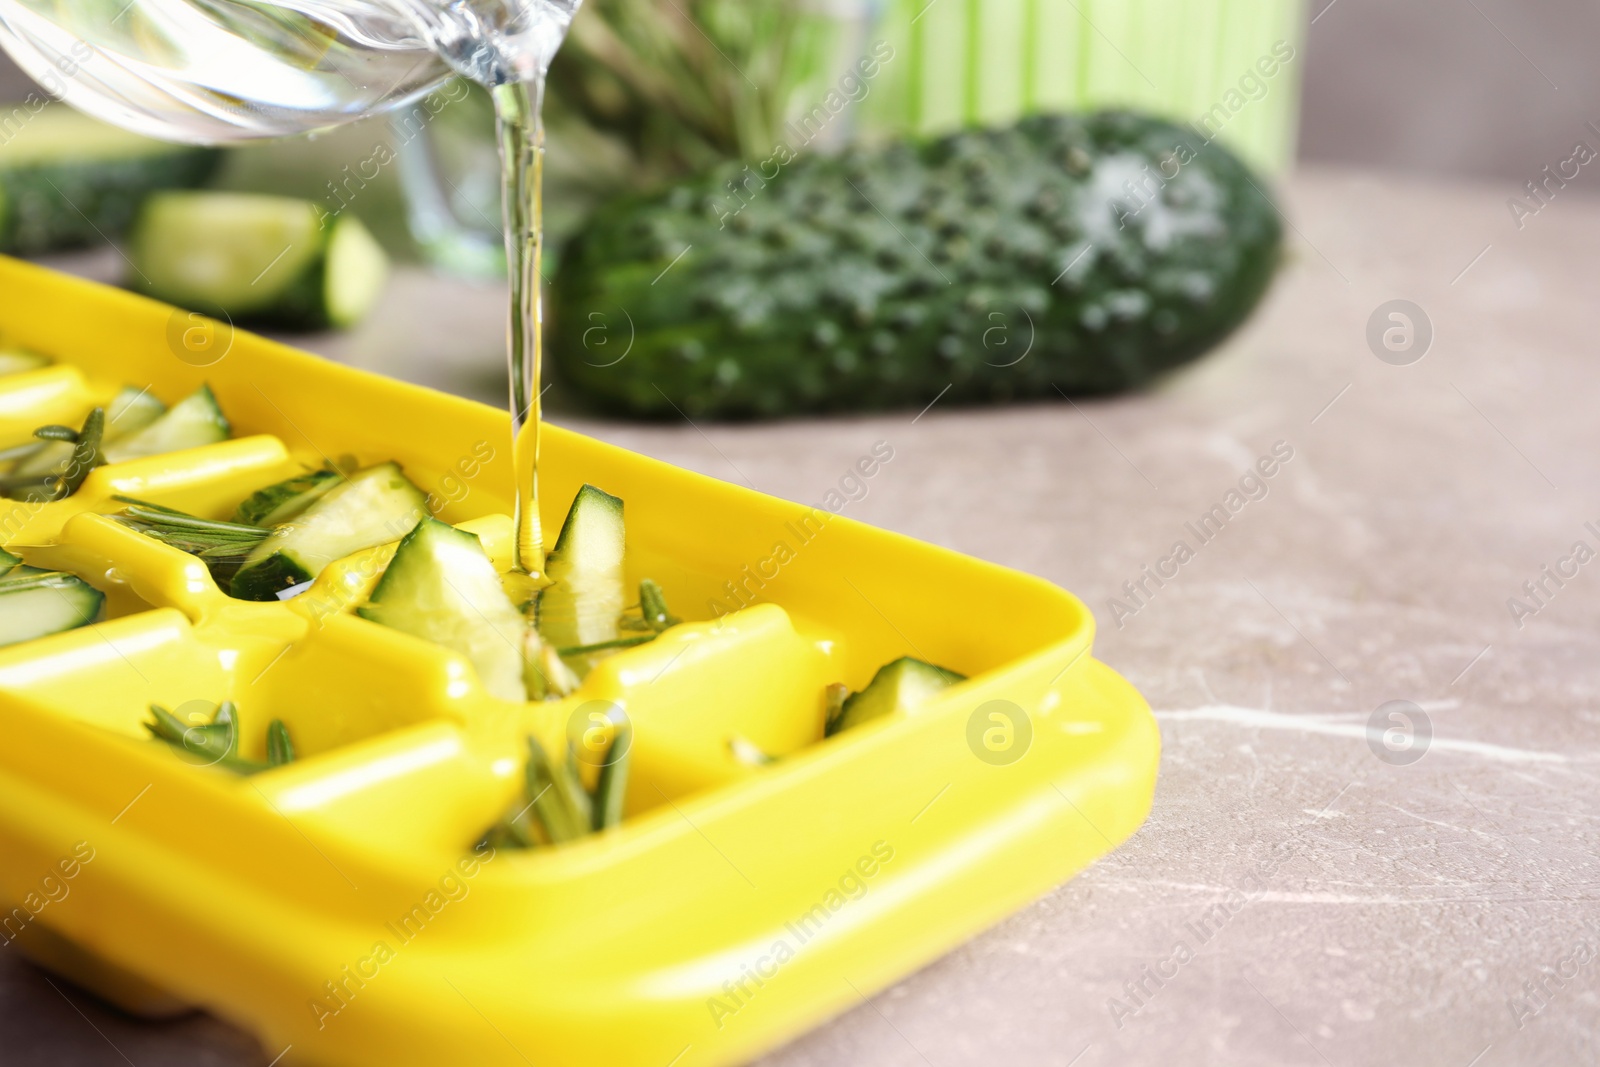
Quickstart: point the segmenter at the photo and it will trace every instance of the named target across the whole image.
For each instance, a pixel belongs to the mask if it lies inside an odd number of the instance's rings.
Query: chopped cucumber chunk
[[[145,202],[130,239],[130,255],[156,297],[201,312],[244,318],[267,311],[307,273],[319,269],[326,242],[315,205],[309,201],[277,196],[222,192],[180,192],[155,195]]]
[[[909,713],[948,686],[964,680],[964,676],[910,657],[902,657],[880,668],[866,688],[846,699],[841,712],[829,725],[826,732],[829,736],[863,723],[897,713]]]
[[[234,321],[252,320],[305,328],[351,325],[372,309],[389,272],[387,255],[354,215],[344,215],[329,224],[312,201],[277,196],[221,192],[188,192],[154,195],[143,208],[131,242],[131,257],[153,296],[188,308]]]
[[[501,585],[500,578],[476,536],[431,518],[423,519],[402,541],[366,605],[358,611],[365,618],[427,640],[462,654],[474,666],[487,691],[505,700],[525,701],[523,646],[526,623]]]
[[[576,495],[545,567],[553,584],[542,592],[539,604],[539,628],[547,642],[559,649],[584,647],[615,641],[619,635],[619,620],[626,603],[623,574],[625,547],[623,501],[587,483]]]
[[[252,551],[231,582],[230,595],[248,600],[272,600],[281,590],[314,579],[327,564],[358,551],[402,538],[427,514],[425,494],[406,478],[398,464],[390,462],[359,471],[326,492],[295,519],[280,526]]]
[[[7,646],[79,627],[93,621],[99,612],[104,599],[102,593],[75,576],[58,572],[37,572],[18,574],[23,568],[13,565],[0,582],[0,646]]]
[[[117,440],[106,449],[107,461],[115,463],[197,447],[228,439],[231,428],[208,384],[201,387],[142,428]]]

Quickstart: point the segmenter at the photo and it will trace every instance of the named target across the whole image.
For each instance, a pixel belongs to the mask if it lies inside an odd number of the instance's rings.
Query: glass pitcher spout
[[[168,140],[214,143],[288,135],[332,127],[414,100],[458,73],[488,84],[536,78],[546,69],[579,3],[575,0],[191,0],[0,0],[0,47],[49,92],[81,110],[127,129]]]

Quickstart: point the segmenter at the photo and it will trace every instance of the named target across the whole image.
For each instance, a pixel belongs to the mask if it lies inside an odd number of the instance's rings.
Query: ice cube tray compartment
[[[56,859],[82,840],[97,849],[66,902],[44,909],[16,943],[57,970],[135,1010],[199,1005],[253,1030],[284,1064],[369,1065],[601,1063],[643,1067],[735,1063],[849,1006],[1057,884],[1131,834],[1148,811],[1159,749],[1155,725],[1137,692],[1092,657],[1093,620],[1079,601],[1042,581],[547,428],[541,467],[545,529],[553,536],[577,487],[589,481],[626,500],[629,583],[654,577],[687,624],[605,660],[563,701],[514,705],[487,695],[462,657],[353,615],[393,551],[390,545],[338,561],[298,598],[264,605],[228,599],[197,560],[109,520],[122,494],[221,519],[250,491],[331,459],[399,460],[443,519],[473,531],[502,568],[511,551],[505,414],[315,359],[218,324],[227,355],[196,368],[172,346],[172,309],[0,257],[0,339],[56,356],[57,366],[0,380],[0,446],[46,421],[74,423],[123,384],[148,385],[168,404],[209,382],[235,429],[232,441],[98,469],[68,501],[0,507],[0,538],[31,563],[73,570],[108,593],[108,621],[0,651],[0,904],[23,900]],[[471,844],[520,795],[526,736],[558,751],[594,708],[622,707],[636,731],[624,826],[564,847],[470,859]],[[259,756],[269,718],[287,721],[303,759],[249,778],[198,766],[143,733],[146,707],[237,700],[247,756]],[[918,712],[821,740],[824,684],[865,685],[880,664],[910,654],[970,675]],[[973,718],[997,699],[1025,714],[1032,741],[1014,762],[985,762],[973,740]],[[753,768],[728,749],[735,734],[783,760]],[[795,952],[757,986],[746,976],[782,941]]]

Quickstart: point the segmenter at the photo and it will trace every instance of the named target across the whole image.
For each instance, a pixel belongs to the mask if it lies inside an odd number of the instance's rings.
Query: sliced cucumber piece
[[[0,376],[16,374],[39,369],[49,365],[51,361],[43,356],[20,348],[0,347]]]
[[[406,478],[399,465],[390,462],[359,471],[325,493],[292,521],[280,526],[253,551],[231,581],[230,595],[247,600],[273,600],[279,591],[315,578],[327,564],[363,549],[400,539],[428,514],[425,494]]]
[[[130,386],[122,389],[113,399],[107,410],[103,443],[108,444],[133,434],[154,422],[166,411],[165,406],[145,389],[136,389]],[[70,463],[76,447],[72,441],[48,440],[30,454],[17,461],[9,473],[16,478],[40,477],[64,474]]]
[[[168,193],[152,197],[142,210],[131,239],[131,260],[154,297],[235,322],[249,320],[301,328],[350,325],[362,318],[377,299],[388,272],[388,257],[355,215],[343,215],[332,221],[311,201],[264,195],[214,192]]]
[[[294,477],[259,490],[239,504],[231,522],[266,527],[272,527],[288,521],[302,513],[343,480],[343,475],[333,469],[324,468]]]
[[[827,727],[825,734],[829,736],[863,723],[897,713],[909,713],[948,686],[964,680],[964,676],[910,657],[902,657],[880,668],[866,688],[846,699],[841,712]]]
[[[366,604],[358,610],[362,617],[435,643],[463,655],[473,664],[486,689],[497,697],[520,702],[527,699],[523,676],[523,639],[526,623],[502,587],[500,578],[476,536],[429,517],[422,520],[405,536]]]
[[[107,420],[104,439],[108,443],[123,439],[149,426],[166,414],[167,408],[147,387],[137,389],[131,386],[125,386],[117,393],[107,408]]]
[[[586,483],[574,499],[546,565],[546,574],[553,584],[542,592],[539,604],[539,628],[546,641],[558,649],[595,645],[618,639],[619,620],[626,603],[623,574],[625,535],[622,500]]]
[[[15,566],[0,583],[0,646],[7,646],[79,627],[93,621],[100,611],[105,595],[75,576],[59,572],[37,572],[17,576]]]
[[[352,325],[362,320],[376,303],[387,280],[389,263],[386,253],[359,218],[344,215],[333,225],[328,245],[324,284],[325,315],[331,325],[340,327]]]
[[[105,449],[108,462],[115,463],[197,447],[228,439],[231,428],[208,385],[203,385],[163,414],[142,428],[117,440]]]
[[[41,443],[32,453],[19,459],[12,467],[10,475],[16,478],[43,477],[47,475],[63,473],[74,452],[74,443],[66,441],[47,441]]]

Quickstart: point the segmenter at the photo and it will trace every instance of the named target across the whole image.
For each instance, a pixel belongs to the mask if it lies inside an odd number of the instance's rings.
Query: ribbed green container
[[[1204,137],[1214,136],[1269,173],[1284,171],[1294,156],[1305,20],[1302,0],[888,0],[867,42],[883,40],[895,49],[854,116],[857,131],[937,133],[964,125],[1004,123],[1028,112],[1126,105],[1191,123]]]

